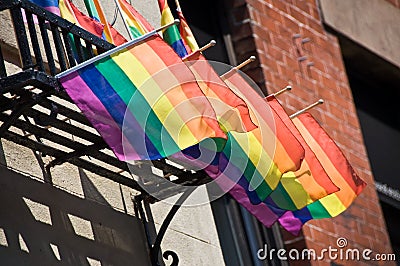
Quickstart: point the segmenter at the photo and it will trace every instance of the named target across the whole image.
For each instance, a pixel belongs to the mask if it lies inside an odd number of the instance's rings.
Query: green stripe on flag
[[[168,153],[171,151],[179,151],[180,149],[164,127],[144,97],[124,72],[110,57],[107,57],[94,64],[98,70],[106,79],[128,107],[133,116],[137,119],[142,128],[145,128],[145,133],[162,156],[166,156],[165,151]],[[160,139],[160,133],[162,133],[163,140]],[[134,104],[130,101],[134,100]]]

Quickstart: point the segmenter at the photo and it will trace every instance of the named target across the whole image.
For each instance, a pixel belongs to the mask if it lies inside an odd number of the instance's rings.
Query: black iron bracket
[[[139,195],[140,196],[135,197],[135,209],[137,210],[137,214],[141,219],[143,223],[146,234],[147,235],[150,247],[150,256],[151,262],[153,266],[160,266],[159,259],[160,251],[161,247],[161,243],[170,224],[175,215],[187,198],[193,193],[197,186],[190,187],[186,187],[185,191],[182,194],[172,207],[167,215],[164,220],[160,228],[153,244],[151,244],[149,231],[148,226],[144,212],[141,204],[143,200],[143,197]],[[172,258],[171,266],[177,266],[179,262],[179,258],[176,252],[170,250],[166,250],[162,255],[164,259]]]

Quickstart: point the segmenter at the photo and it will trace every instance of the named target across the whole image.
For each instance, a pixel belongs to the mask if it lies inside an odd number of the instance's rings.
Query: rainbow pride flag
[[[118,0],[118,2],[121,8],[122,16],[128,26],[132,36],[134,38],[138,37],[144,34],[153,30],[153,27],[144,19],[140,13],[136,11],[136,9],[131,6],[126,0]]]
[[[90,17],[104,25],[104,30],[102,36],[103,39],[106,40],[111,43],[114,43],[111,32],[110,27],[107,21],[104,13],[98,0],[84,0],[85,5],[87,10]]]
[[[253,201],[258,203],[266,199],[279,183],[282,174],[288,171],[294,171],[298,169],[304,156],[304,149],[281,120],[275,116],[263,99],[248,84],[243,88],[245,81],[235,69],[220,77],[232,91],[246,101],[250,111],[250,115],[257,128],[245,133],[232,131],[228,132],[228,140],[222,144],[208,140],[200,143],[183,151],[183,155],[187,156],[188,162],[204,169],[207,174],[218,182],[221,188],[228,192],[246,208],[251,212],[260,214],[258,207],[262,205],[253,205]],[[257,218],[263,219],[263,214]],[[185,157],[180,159],[184,161]]]
[[[252,116],[258,128],[245,134],[239,134],[235,132],[230,132],[231,141],[234,148],[231,152],[225,149],[223,153],[231,162],[237,166],[244,163],[239,161],[246,157],[250,159],[246,164],[245,170],[241,179],[241,184],[245,186],[251,202],[257,204],[266,199],[279,183],[283,173],[290,171],[295,171],[299,168],[304,157],[304,149],[278,116],[276,116],[273,111],[241,75],[237,70],[233,69],[220,77],[230,89],[245,100],[252,112]],[[236,159],[232,161],[231,157]]]
[[[83,13],[69,0],[59,0],[59,4],[60,14],[61,17],[78,26],[86,30],[100,38],[102,37],[103,31],[103,25],[97,21],[87,16]]]
[[[188,53],[191,53],[196,51],[200,49],[195,38],[184,16],[180,6],[179,0],[175,0],[177,8],[177,13],[180,20],[180,24],[179,28],[180,34],[183,40],[185,46]]]
[[[230,89],[219,76],[201,53],[198,51],[183,59],[183,60],[194,75],[200,88],[209,100],[215,111],[219,122],[226,132],[231,131],[246,132],[257,128],[251,119],[248,107],[244,100],[241,98]]]
[[[57,76],[68,94],[98,131],[120,160],[150,160],[166,157],[198,143],[205,138],[226,138],[226,134],[220,128],[213,109],[195,81],[193,75],[187,67],[169,46],[154,32],[133,41],[131,46],[117,47],[124,49],[86,65],[74,68],[65,73]]]
[[[90,17],[104,25],[104,29],[102,34],[102,38],[107,41],[118,46],[126,42],[126,39],[108,23],[108,22],[105,15],[100,3],[98,0],[84,0],[85,5]]]
[[[340,189],[340,190],[321,199],[299,210],[286,212],[283,216],[279,218],[279,222],[285,229],[293,234],[297,235],[300,231],[303,225],[309,220],[335,217],[346,210],[367,185],[355,172],[339,148],[313,117],[309,114],[305,113],[292,120],[311,149],[315,154],[331,179]]]
[[[28,0],[31,2],[59,16],[60,16],[60,11],[59,7],[58,0]]]
[[[186,49],[180,34],[177,26],[175,25],[174,25],[170,27],[163,31],[163,37],[166,42],[170,45],[181,58],[185,57],[188,53]],[[160,10],[161,14],[161,26],[163,26],[172,23],[174,20],[174,18],[166,0],[158,0]]]
[[[340,189],[332,182],[314,153],[307,144],[298,130],[283,108],[274,96],[270,96],[265,99],[269,105],[280,118],[291,132],[301,144],[305,151],[305,156],[298,171],[291,171],[284,173],[278,186],[271,194],[265,202],[277,208],[285,210],[296,210],[302,208],[311,203],[330,194],[338,191]]]

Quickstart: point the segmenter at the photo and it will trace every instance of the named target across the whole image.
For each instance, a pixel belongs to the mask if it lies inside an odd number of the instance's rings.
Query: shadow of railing
[[[0,209],[0,260],[2,265],[88,265],[94,261],[101,265],[148,265],[148,251],[141,221],[135,217],[113,209],[101,195],[88,177],[81,173],[81,181],[85,199],[49,185],[12,171],[4,167],[0,167],[0,201],[3,205]],[[89,198],[97,198],[95,202]]]
[[[183,191],[182,187],[169,187],[169,180],[176,184],[189,185],[197,185],[209,180],[200,172],[193,173],[189,171],[175,167],[166,160],[160,160],[149,162],[143,162],[140,166],[130,165],[120,161],[115,157],[102,138],[59,85],[54,75],[94,56],[110,49],[114,46],[79,27],[25,0],[6,0],[0,2],[0,11],[10,11],[11,25],[10,31],[14,31],[19,54],[21,71],[8,75],[5,65],[5,60],[0,48],[0,137],[39,152],[44,156],[50,156],[54,159],[46,165],[42,165],[46,175],[50,175],[50,169],[67,162],[81,168],[102,176],[146,194],[144,189],[133,179],[132,174],[139,176],[148,177],[157,182],[156,191],[151,191],[159,199],[169,197]],[[154,174],[153,168],[159,169],[159,174]]]

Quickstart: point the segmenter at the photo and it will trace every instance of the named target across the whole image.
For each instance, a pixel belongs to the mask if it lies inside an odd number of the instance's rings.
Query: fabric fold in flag
[[[103,31],[104,26],[102,24],[95,20],[87,16],[83,13],[69,0],[59,0],[59,4],[60,12],[61,17],[78,26],[84,29],[100,38],[102,37]]]
[[[189,163],[204,163],[202,167],[209,176],[216,180],[224,190],[229,193],[260,220],[271,221],[261,210],[269,209],[265,204],[253,205],[254,202],[260,203],[266,199],[278,184],[282,174],[290,170],[294,171],[298,169],[304,156],[304,150],[296,139],[284,125],[282,121],[276,121],[268,105],[240,75],[235,69],[220,77],[233,92],[245,100],[249,108],[252,119],[258,125],[256,129],[243,133],[232,131],[228,132],[228,139],[224,145],[204,141],[183,151],[184,155],[188,157]],[[214,154],[214,158],[203,155]],[[275,220],[279,217],[274,214]]]
[[[90,17],[104,25],[104,29],[103,31],[102,38],[107,41],[118,46],[119,45],[126,42],[126,39],[108,23],[108,22],[105,15],[100,3],[99,0],[84,0],[85,5]]]
[[[278,117],[283,121],[286,126],[301,144],[305,151],[305,157],[301,164],[300,168],[296,171],[290,171],[283,174],[280,183],[275,191],[273,191],[267,200],[266,203],[277,208],[280,208],[284,210],[296,210],[302,208],[311,203],[330,194],[338,191],[339,189],[332,181],[327,174],[313,152],[305,141],[300,133],[286,112],[274,96],[269,96],[265,99]]]
[[[175,25],[174,25],[169,27],[163,31],[163,36],[164,40],[168,43],[181,58],[185,57],[188,53],[186,49],[180,34],[177,26]],[[163,26],[172,23],[174,20],[174,18],[166,0],[158,0],[158,2],[161,14],[161,26]]]
[[[103,34],[104,26],[99,22],[87,16],[83,13],[69,0],[59,0],[59,4],[61,17],[93,34],[94,35],[102,39]],[[75,43],[75,40],[72,34],[68,34],[68,37],[70,40],[74,56],[77,62],[81,62],[90,58],[90,56],[87,52],[87,49],[83,49],[82,59],[78,54],[78,50],[79,44],[82,48],[86,47],[86,43],[81,39],[80,43]]]
[[[128,26],[133,38],[135,38],[145,34],[153,30],[153,28],[141,14],[132,6],[125,0],[118,0],[118,2],[121,8],[122,16]]]
[[[288,231],[296,235],[299,233],[303,225],[308,221],[314,219],[330,218],[336,216],[345,211],[362,191],[366,184],[355,172],[339,148],[314,118],[308,113],[297,116],[293,121],[306,142],[314,153],[330,178],[340,189],[340,190],[318,200],[299,210],[286,212],[279,220],[280,224]]]
[[[191,53],[196,51],[200,49],[195,38],[186,20],[180,7],[179,1],[177,0],[176,0],[177,8],[177,12],[180,22],[179,31],[188,53]]]
[[[205,95],[209,100],[215,111],[220,124],[226,132],[231,131],[246,132],[256,128],[255,124],[252,122],[247,104],[226,85],[201,53],[198,51],[183,59],[186,64],[195,76],[199,86]]]
[[[226,138],[226,134],[220,128],[214,111],[209,102],[198,86],[193,75],[187,67],[174,52],[158,35],[154,35],[139,43],[131,46],[79,69],[59,79],[66,91],[111,148],[119,160],[151,160],[166,157],[198,143],[205,138]]]

